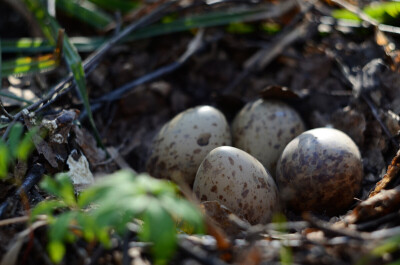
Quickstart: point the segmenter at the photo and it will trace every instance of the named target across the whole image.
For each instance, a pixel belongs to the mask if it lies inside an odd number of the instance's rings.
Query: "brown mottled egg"
[[[185,181],[187,184],[192,185],[198,168],[205,156],[213,149],[219,146],[231,144],[231,138],[229,126],[223,114],[215,108],[210,106],[200,106],[186,110],[179,114],[162,127],[162,128],[156,136],[153,143],[152,154],[148,160],[147,167],[148,172],[155,177],[171,179],[177,182]]]
[[[221,146],[211,151],[205,158],[198,169],[194,183],[193,189],[197,197],[202,201],[218,201],[240,216],[244,216],[251,224],[266,223],[270,221],[274,212],[279,209],[279,198],[276,184],[270,175],[259,161],[247,153],[239,149],[228,146]]]
[[[276,177],[277,184],[282,198],[292,209],[298,212],[311,211],[324,214],[333,215],[341,213],[351,204],[361,187],[363,172],[362,160],[358,148],[351,138],[344,133],[336,129],[328,128],[318,128],[304,132],[290,142],[285,148],[280,158],[277,166]]]
[[[253,102],[246,104],[243,108],[237,115],[234,120],[232,126],[233,143],[235,147],[242,149],[255,157],[274,175],[278,159],[287,143],[305,130],[304,124],[298,113],[288,105],[282,102],[274,100],[266,100],[260,99]]]

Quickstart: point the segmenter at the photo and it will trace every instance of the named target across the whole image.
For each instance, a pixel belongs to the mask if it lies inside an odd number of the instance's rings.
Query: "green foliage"
[[[141,240],[154,243],[151,249],[156,263],[163,264],[172,256],[176,247],[176,226],[187,228],[195,233],[202,233],[204,229],[202,217],[199,211],[189,202],[179,196],[176,185],[167,181],[154,179],[145,174],[135,175],[129,171],[119,171],[102,179],[76,197],[71,183],[67,174],[58,174],[55,178],[47,177],[41,182],[40,187],[58,198],[57,199],[44,201],[38,204],[32,212],[33,219],[40,214],[46,214],[49,219],[49,243],[48,248],[49,254],[54,262],[60,262],[65,252],[65,242],[72,242],[81,237],[90,242],[99,242],[109,248],[111,244],[110,237],[112,230],[121,235],[127,231],[127,223],[139,218],[144,222],[138,234]],[[56,210],[62,213],[54,216]]]
[[[23,130],[23,125],[17,122],[11,129],[9,138],[6,144],[1,138],[0,141],[0,179],[7,177],[9,170],[10,166],[18,159],[22,161],[27,161],[28,157],[33,150],[34,146],[32,139],[33,134],[37,133],[37,129],[33,129],[24,135]]]
[[[364,8],[363,11],[372,18],[376,19],[380,23],[388,24],[393,25],[399,25],[400,9],[400,2],[382,2]],[[358,16],[354,14],[349,11],[342,9],[333,11],[332,16],[338,19],[345,19],[361,21]]]
[[[293,258],[292,249],[289,247],[284,245],[282,241],[281,240],[280,256],[280,260],[281,264],[286,265],[288,265],[293,264]],[[278,213],[273,216],[273,223],[277,224],[278,226],[277,230],[282,233],[286,233],[287,231],[287,221],[286,216],[281,213]]]
[[[32,57],[19,57],[14,59],[10,59],[2,62],[1,74],[5,76],[14,75],[19,75],[32,73],[43,72],[55,69],[59,64],[58,60],[55,59],[53,54],[47,54],[42,56]]]
[[[386,254],[389,254],[400,250],[400,236],[397,235],[390,238],[385,241],[374,249],[373,248],[372,255],[380,257],[382,257]],[[399,264],[400,262],[400,260],[398,260],[389,264]]]

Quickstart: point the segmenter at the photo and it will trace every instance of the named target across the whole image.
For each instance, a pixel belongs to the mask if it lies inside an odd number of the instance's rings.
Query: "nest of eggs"
[[[163,126],[155,138],[151,155],[148,161],[147,169],[153,176],[172,179],[179,184],[190,185],[200,201],[217,201],[239,216],[243,216],[251,224],[268,223],[277,212],[284,211],[286,207],[298,213],[309,211],[316,213],[331,215],[343,213],[353,203],[361,188],[363,169],[360,151],[352,139],[341,131],[331,128],[322,128],[307,130],[299,114],[293,108],[281,101],[259,99],[245,105],[236,116],[230,126],[222,113],[215,108],[208,106],[201,106],[189,109],[179,114]]]

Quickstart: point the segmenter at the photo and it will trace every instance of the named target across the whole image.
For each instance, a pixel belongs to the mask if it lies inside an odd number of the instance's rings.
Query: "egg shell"
[[[234,146],[247,152],[259,160],[273,175],[275,174],[276,166],[278,160],[287,143],[305,130],[304,124],[298,113],[288,105],[282,102],[275,100],[268,100],[260,99],[246,104],[236,116],[232,125],[232,133]]]
[[[199,106],[182,112],[165,124],[156,136],[153,144],[152,153],[147,164],[147,170],[153,177],[172,179],[179,183],[183,181],[190,185],[192,185],[198,168],[203,159],[210,151],[216,147],[224,145],[231,145],[231,136],[229,126],[224,115],[220,111],[213,107],[209,106]]]
[[[341,213],[354,201],[354,198],[360,190],[363,174],[363,169],[361,155],[356,145],[349,136],[338,130],[330,128],[318,128],[304,132],[290,142],[285,148],[278,163],[276,175],[277,184],[283,199],[292,209],[298,212],[311,211],[322,214],[333,215]]]
[[[214,149],[207,155],[201,164],[197,172],[193,188],[196,195],[201,201],[217,201],[224,205],[238,215],[246,218],[251,224],[266,223],[270,221],[274,213],[279,210],[279,200],[278,191],[275,183],[271,176],[257,159],[242,150],[228,146],[222,146]]]

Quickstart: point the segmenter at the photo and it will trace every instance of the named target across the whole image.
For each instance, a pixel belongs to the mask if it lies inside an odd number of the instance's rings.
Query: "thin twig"
[[[203,47],[203,40],[204,30],[200,30],[189,44],[184,54],[178,58],[178,60],[166,66],[160,68],[150,73],[124,85],[123,86],[112,91],[93,101],[94,103],[103,102],[109,102],[120,99],[125,93],[133,88],[150,81],[172,72],[183,65],[193,55],[199,50]]]
[[[362,236],[357,232],[349,229],[343,228],[338,229],[334,228],[328,223],[318,219],[310,214],[311,213],[307,213],[303,214],[303,219],[310,223],[313,226],[327,233],[335,235],[344,236],[354,239],[359,240],[364,240],[364,237]]]
[[[186,240],[187,241],[181,242],[178,245],[179,250],[184,253],[184,254],[197,261],[201,264],[210,265],[225,265],[228,263],[226,263],[221,260],[214,257],[210,257],[210,255],[199,249],[199,250],[194,251],[193,248],[192,244],[190,243]]]
[[[354,225],[356,230],[367,230],[373,228],[375,228],[382,224],[386,223],[392,220],[394,220],[398,221],[400,216],[400,211],[395,211],[397,212],[390,213],[383,216],[379,218],[369,221],[361,223]]]
[[[9,113],[8,113],[3,104],[2,100],[0,98],[0,109],[3,114],[8,118],[11,120],[15,119],[14,118],[14,116],[13,116]],[[1,83],[1,78],[0,81]],[[1,68],[0,70],[1,72]]]
[[[27,222],[29,220],[29,216],[20,216],[18,217],[10,218],[8,219],[0,220],[0,226],[4,226],[17,223],[23,222]]]

